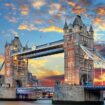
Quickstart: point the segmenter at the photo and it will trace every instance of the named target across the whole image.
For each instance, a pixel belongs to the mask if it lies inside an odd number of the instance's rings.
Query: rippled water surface
[[[51,100],[40,100],[36,101],[2,101],[1,100],[0,105],[52,105]]]
[[[1,100],[0,105],[53,105],[51,102],[51,100],[39,100],[37,101],[2,101]],[[104,104],[105,105],[105,101]],[[60,104],[59,103],[59,105],[60,105]]]

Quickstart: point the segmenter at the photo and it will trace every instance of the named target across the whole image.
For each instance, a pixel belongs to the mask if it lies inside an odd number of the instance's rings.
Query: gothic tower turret
[[[64,33],[66,36],[68,33],[68,25],[66,20],[65,19],[64,29],[63,27]]]
[[[73,85],[76,84],[76,85],[85,84],[87,81],[92,82],[92,75],[93,65],[93,61],[90,59],[85,59],[84,55],[85,56],[86,55],[84,51],[81,49],[80,45],[82,45],[88,48],[92,51],[93,51],[93,43],[89,43],[92,42],[93,42],[93,38],[91,38],[91,36],[87,33],[89,33],[80,16],[78,15],[77,15],[72,25],[71,23],[70,26],[67,26],[67,22],[64,27],[66,26],[66,28],[65,27],[64,30],[64,52],[65,64],[64,68],[65,66],[65,83]],[[92,28],[90,28],[91,30],[89,31],[93,32],[92,29]],[[66,29],[66,33],[65,30],[65,28]]]
[[[93,38],[94,31],[92,26],[90,26],[89,33]]]

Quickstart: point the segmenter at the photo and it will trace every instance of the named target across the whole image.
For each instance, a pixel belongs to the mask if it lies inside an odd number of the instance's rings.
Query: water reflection
[[[26,101],[28,102],[22,101],[2,101],[1,100],[0,105],[52,105],[51,100],[39,100],[37,101]],[[105,101],[104,100],[104,105],[105,105]]]
[[[39,100],[37,101],[25,101],[27,102],[23,101],[2,101],[1,100],[0,105],[52,105],[51,100]]]

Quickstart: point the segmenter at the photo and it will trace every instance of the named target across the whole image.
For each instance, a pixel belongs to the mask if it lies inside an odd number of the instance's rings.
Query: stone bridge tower
[[[12,40],[10,44],[6,43],[5,48],[5,83],[10,85],[10,87],[25,87],[27,84],[28,66],[28,60],[26,59],[21,59],[17,56],[13,56],[12,58],[12,54],[14,54],[14,53],[23,51],[23,49],[22,45],[18,36],[15,36],[13,40]]]
[[[66,21],[64,27],[64,50],[65,68],[64,68],[65,73],[64,78],[65,76],[64,84],[57,83],[55,86],[55,91],[53,101],[55,104],[60,102],[65,104],[68,103],[72,105],[74,104],[77,105],[83,105],[87,104],[92,105],[99,104],[97,105],[102,105],[103,103],[102,91],[98,90],[95,90],[93,85],[91,83],[91,86],[93,86],[92,90],[88,88],[87,87],[86,89],[87,85],[84,85],[88,82],[93,82],[93,78],[91,77],[95,77],[93,75],[93,60],[88,57],[85,53],[80,46],[80,45],[84,46],[89,50],[92,52],[94,51],[93,48],[94,43],[93,36],[94,31],[93,30],[91,25],[88,31],[82,20],[80,16],[77,15],[73,23],[68,25]]]
[[[93,36],[94,31],[93,30],[92,26],[91,25],[88,31],[87,28],[85,24],[83,22],[80,16],[78,15],[77,15],[73,23],[68,25],[66,21],[65,20],[64,31],[64,57],[65,61],[64,59],[65,64],[64,68],[65,74],[65,83],[73,85],[77,85],[86,84],[86,82],[92,82],[93,80],[92,76],[93,72],[93,60],[92,60],[89,58],[87,56],[80,47],[80,44],[86,47],[91,51],[93,52],[94,41]]]

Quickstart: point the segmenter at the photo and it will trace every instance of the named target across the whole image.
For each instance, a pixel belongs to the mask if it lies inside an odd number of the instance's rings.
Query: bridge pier
[[[103,99],[102,92],[98,91],[91,91],[87,90],[82,86],[78,86],[64,85],[60,85],[56,87],[55,90],[54,96],[52,102],[55,104],[62,103],[60,104],[65,104],[69,103],[69,105],[79,105],[77,104],[82,105],[87,105],[85,104],[90,105],[102,105],[103,103]]]

